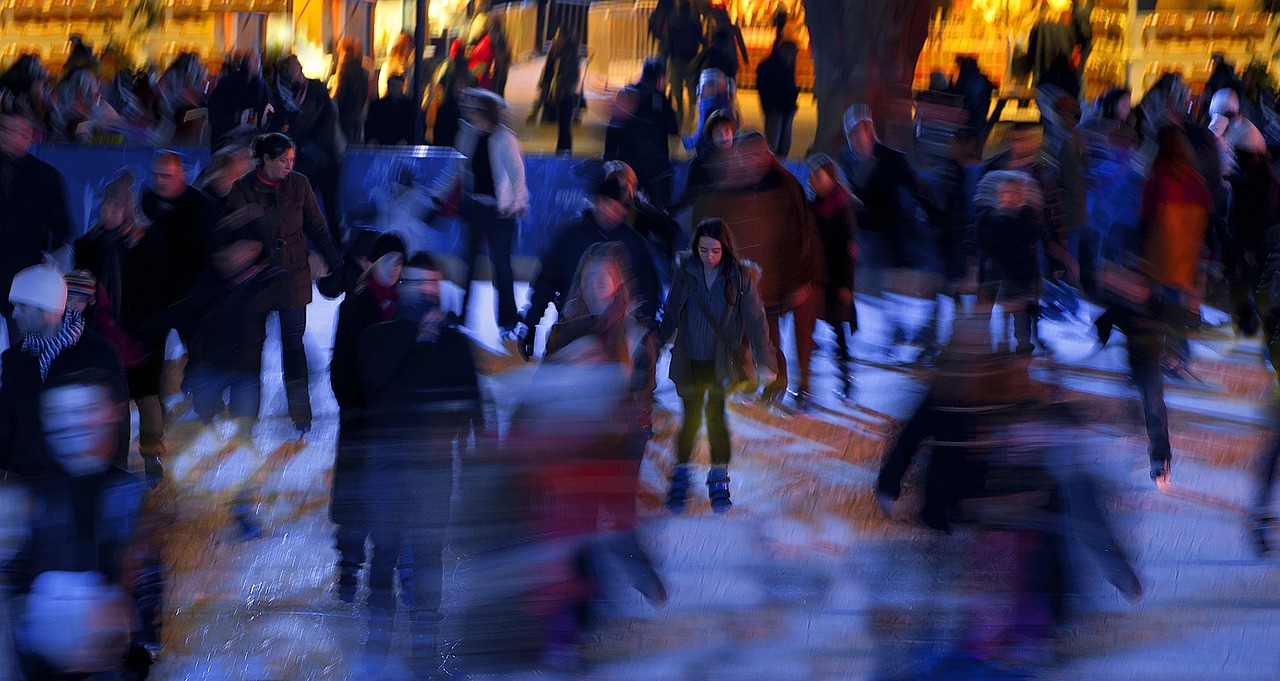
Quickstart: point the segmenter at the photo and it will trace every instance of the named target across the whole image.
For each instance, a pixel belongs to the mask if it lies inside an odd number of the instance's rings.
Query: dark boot
[[[357,599],[359,582],[359,576],[363,562],[363,556],[358,556],[353,553],[342,552],[338,565],[339,571],[337,592],[339,600],[345,603],[355,603]]]
[[[713,511],[720,514],[727,512],[732,506],[729,488],[730,479],[728,473],[727,466],[711,467],[707,477],[708,494]]]
[[[156,487],[164,480],[164,473],[163,458],[167,452],[163,443],[156,444],[140,445],[140,452],[144,465],[144,480],[151,489]]]
[[[289,414],[297,430],[302,436],[309,432],[312,424],[312,412],[309,397],[309,382],[305,379],[286,381],[285,387]]]
[[[667,509],[674,514],[681,514],[685,509],[688,495],[689,481],[688,464],[677,464],[673,469],[670,481],[670,485],[666,502]]]

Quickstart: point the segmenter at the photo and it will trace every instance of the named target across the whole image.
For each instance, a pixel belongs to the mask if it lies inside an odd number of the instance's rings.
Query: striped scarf
[[[65,314],[62,327],[56,336],[47,338],[40,334],[30,334],[23,340],[22,351],[38,358],[42,381],[47,379],[48,370],[52,362],[63,350],[74,345],[79,341],[86,325],[84,317],[81,313],[75,310],[68,310]]]

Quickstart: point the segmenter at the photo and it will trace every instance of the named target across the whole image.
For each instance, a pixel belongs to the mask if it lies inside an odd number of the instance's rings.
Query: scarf
[[[816,210],[818,215],[823,219],[829,219],[838,213],[844,211],[852,202],[852,197],[841,187],[837,187],[826,196],[819,198],[816,203]]]
[[[42,382],[46,379],[51,363],[65,349],[75,345],[81,337],[85,328],[85,319],[80,312],[73,310],[68,310],[64,317],[62,328],[53,338],[47,338],[39,334],[30,334],[23,340],[22,349],[24,353],[38,358]]]
[[[390,286],[383,286],[372,276],[367,276],[364,284],[370,292],[378,306],[381,314],[381,321],[391,321],[397,299],[396,291],[394,284]]]
[[[273,180],[267,177],[261,168],[257,168],[255,172],[257,181],[273,189],[278,189],[283,184],[283,180]]]

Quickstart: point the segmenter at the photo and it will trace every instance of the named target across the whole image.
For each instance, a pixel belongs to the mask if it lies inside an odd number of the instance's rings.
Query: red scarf
[[[282,184],[284,180],[273,180],[267,177],[261,168],[256,169],[256,176],[258,181],[274,189],[279,188]]]
[[[383,286],[372,275],[366,278],[365,284],[367,288],[377,304],[381,313],[382,321],[390,321],[394,312],[397,299],[395,285]]]
[[[849,193],[841,187],[837,187],[824,197],[818,197],[815,202],[817,214],[823,219],[827,219],[846,209],[851,203],[851,197]]]

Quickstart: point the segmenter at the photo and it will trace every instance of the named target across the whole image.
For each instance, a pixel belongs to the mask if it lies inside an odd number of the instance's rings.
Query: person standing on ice
[[[283,133],[267,133],[254,141],[253,153],[256,169],[235,182],[225,202],[226,215],[231,216],[243,209],[257,216],[252,220],[265,238],[266,254],[271,265],[285,269],[287,276],[287,299],[278,310],[281,333],[282,364],[289,413],[298,432],[303,435],[310,431],[312,420],[309,386],[309,369],[303,339],[306,327],[306,307],[311,302],[313,276],[323,276],[340,265],[341,259],[307,177],[293,171],[296,155],[295,143]],[[311,257],[312,248],[320,258]]]
[[[826,267],[826,283],[821,319],[831,325],[836,339],[836,358],[841,380],[839,394],[842,399],[850,399],[853,392],[852,361],[847,338],[858,330],[856,310],[853,291],[857,258],[857,209],[860,203],[847,186],[834,160],[824,154],[815,154],[806,161],[809,168],[808,186],[813,195],[812,204],[823,248]]]
[[[706,479],[712,510],[721,514],[732,508],[728,469],[731,457],[729,434],[725,417],[725,396],[735,382],[754,380],[766,385],[773,381],[776,366],[763,304],[759,295],[760,267],[737,258],[730,229],[721,219],[707,218],[698,225],[693,234],[694,253],[684,253],[678,262],[664,309],[658,340],[661,347],[673,342],[669,372],[683,403],[683,422],[677,440],[677,460],[672,472],[666,504],[671,513],[683,513],[688,500],[689,468],[694,442],[705,415],[710,446],[711,468]],[[740,354],[746,345],[750,350],[757,376],[740,375],[744,368]]]
[[[45,445],[55,465],[24,480],[23,487],[30,512],[21,549],[0,567],[1,599],[13,615],[16,636],[4,645],[15,644],[22,679],[145,679],[159,649],[164,575],[158,544],[153,540],[154,522],[141,479],[113,463],[120,426],[128,423],[128,396],[123,379],[109,371],[90,368],[57,376],[45,385],[35,404]]]
[[[391,320],[370,326],[359,333],[356,356],[358,374],[365,405],[370,447],[365,472],[371,494],[377,494],[377,536],[398,538],[413,559],[413,577],[407,600],[411,647],[410,665],[418,679],[442,678],[449,661],[439,640],[443,586],[443,552],[451,516],[454,446],[465,449],[470,437],[485,438],[484,414],[477,370],[467,337],[449,322],[450,316],[440,307],[441,268],[424,252],[406,260],[397,283],[395,312]],[[386,588],[391,583],[375,573],[369,607],[369,638],[364,648],[369,664],[379,667],[390,650],[396,602]]]
[[[340,424],[335,459],[329,519],[336,525],[336,547],[339,553],[339,599],[348,603],[355,602],[359,573],[366,559],[365,539],[383,524],[375,522],[378,515],[376,504],[379,497],[366,478],[369,414],[360,382],[357,351],[360,334],[369,326],[392,320],[399,296],[397,292],[405,258],[405,246],[396,234],[383,234],[376,239],[368,258],[370,265],[360,276],[354,291],[345,297],[338,309],[330,372],[330,383],[339,407]],[[391,594],[392,572],[397,560],[399,537],[373,536],[374,551],[370,566],[370,581],[377,595]]]

